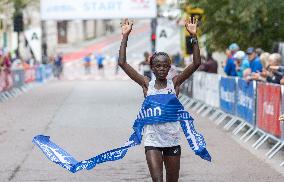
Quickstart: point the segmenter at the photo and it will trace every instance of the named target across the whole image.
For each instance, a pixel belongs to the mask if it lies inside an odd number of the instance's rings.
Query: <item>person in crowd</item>
[[[237,76],[242,78],[243,76],[244,78],[244,72],[248,69],[250,69],[250,65],[248,60],[247,60],[245,52],[240,50],[241,51],[237,51],[235,55],[233,57],[235,61],[236,66]]]
[[[4,59],[3,52],[0,48],[0,74],[2,71],[2,66]]]
[[[263,70],[265,70],[269,64],[268,61],[268,59],[270,55],[271,54],[267,52],[263,52],[260,56],[259,58],[260,58],[261,63],[263,67]]]
[[[91,66],[92,56],[91,58],[92,54],[89,54],[83,58],[85,71],[85,74],[88,75],[91,73]]]
[[[205,62],[201,64],[200,68],[199,66],[199,71],[203,71],[209,73],[213,73],[217,74],[218,70],[218,64],[216,60],[212,57],[212,53],[210,52],[208,52],[207,55],[207,59],[205,59]]]
[[[264,51],[260,48],[256,48],[255,51],[257,56],[260,57],[261,55]]]
[[[236,65],[235,65],[233,57],[235,53],[239,50],[239,46],[235,43],[232,43],[228,48],[228,50],[226,52],[228,57],[226,61],[225,67],[224,68],[224,72],[225,72],[227,76],[237,76],[236,67]]]
[[[180,66],[182,60],[180,52],[178,52],[174,55],[173,56],[173,64],[178,67],[179,66]]]
[[[253,73],[253,79],[256,80],[260,80],[265,81],[271,83],[280,84],[284,74],[281,69],[281,55],[277,53],[274,53],[270,55],[268,59],[268,63],[269,63],[266,69],[266,70],[261,73]]]
[[[7,52],[3,54],[5,55],[1,57],[3,58],[0,58],[1,59],[2,59],[1,63],[0,67],[1,65],[1,70],[2,70],[4,74],[4,78],[5,86],[4,90],[8,90],[12,85],[11,84],[11,70],[12,72],[11,67],[12,65],[11,60],[11,56],[10,52]]]
[[[56,76],[59,80],[61,77],[61,75],[63,71],[63,57],[62,53],[59,53],[59,55],[58,53],[56,57],[55,55],[54,62],[54,68],[55,68],[54,72],[55,78]]]
[[[143,61],[139,63],[139,67],[138,68],[140,72],[142,66],[142,71],[144,76],[147,76],[150,80],[151,78],[151,73],[152,75],[149,61],[149,58],[150,56],[148,52],[144,52],[144,59]]]
[[[96,55],[95,53],[95,58],[97,61],[97,65],[99,73],[103,76],[104,76],[104,64],[105,56],[103,56],[103,55],[100,50]]]
[[[257,53],[256,53],[254,48],[253,47],[249,47],[246,52],[247,53],[250,64],[250,68],[252,73],[258,73],[262,72],[263,67],[259,58],[257,55]]]

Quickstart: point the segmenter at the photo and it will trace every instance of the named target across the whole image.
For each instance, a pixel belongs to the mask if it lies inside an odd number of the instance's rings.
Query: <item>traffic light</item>
[[[153,54],[155,52],[156,42],[156,33],[152,33],[151,36],[151,48]]]
[[[22,32],[23,30],[23,14],[21,13],[17,14],[15,14],[13,19],[14,29],[15,32]]]

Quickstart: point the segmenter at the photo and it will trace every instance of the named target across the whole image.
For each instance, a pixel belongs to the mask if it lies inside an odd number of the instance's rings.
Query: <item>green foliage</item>
[[[21,11],[33,0],[12,0],[13,4],[14,4],[15,14],[19,14],[23,12]]]
[[[237,42],[244,51],[248,46],[260,47],[267,51],[271,49],[273,42],[278,41],[284,41],[284,0],[258,0],[254,1],[248,0],[190,0],[191,5],[205,9],[205,18],[201,28],[202,32],[206,35],[206,44],[210,50],[225,50],[231,42]]]

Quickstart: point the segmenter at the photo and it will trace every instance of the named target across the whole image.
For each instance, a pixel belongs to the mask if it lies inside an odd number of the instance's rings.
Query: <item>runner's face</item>
[[[156,78],[161,79],[166,79],[166,78],[171,67],[170,62],[170,60],[166,57],[161,55],[157,57],[156,57],[151,66],[152,70],[156,77]]]

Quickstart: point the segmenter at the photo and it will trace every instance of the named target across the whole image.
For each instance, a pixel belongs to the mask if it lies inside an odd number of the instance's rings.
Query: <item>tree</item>
[[[206,44],[208,48],[215,50],[224,50],[230,43],[235,42],[239,44],[242,49],[245,49],[250,46],[260,47],[267,51],[270,51],[274,42],[284,40],[284,23],[283,19],[284,15],[284,0],[259,0],[255,1],[247,0],[206,0],[190,0],[189,2],[196,6],[203,8],[205,12],[204,14],[205,18],[201,28],[202,32],[206,35]]]

